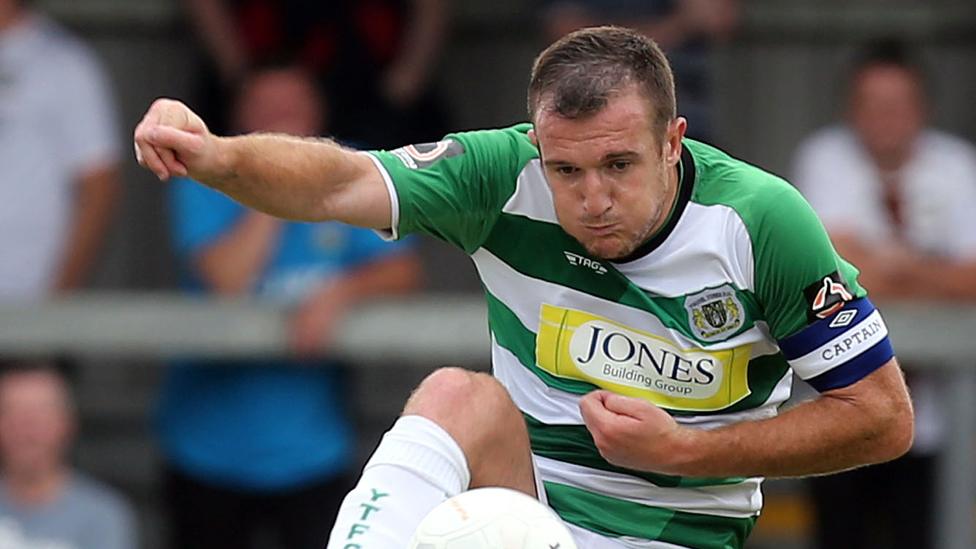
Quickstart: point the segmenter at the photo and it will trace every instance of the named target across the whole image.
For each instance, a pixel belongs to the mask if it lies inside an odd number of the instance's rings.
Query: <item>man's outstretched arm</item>
[[[229,195],[245,205],[278,217],[307,221],[334,220],[369,228],[390,228],[392,203],[381,173],[368,156],[323,139],[307,139],[282,135],[256,134],[234,137],[219,137],[212,134],[201,119],[181,102],[160,98],[154,102],[134,133],[137,160],[162,180],[175,176],[188,176]]]
[[[913,434],[912,406],[897,362],[892,360],[852,385],[824,392],[817,398],[799,405],[774,418],[738,423],[708,431],[680,426],[666,412],[645,401],[600,391],[586,395],[581,402],[583,417],[601,453],[610,463],[635,469],[687,476],[719,477],[744,476],[792,477],[822,474],[890,460],[903,454],[910,448]]]

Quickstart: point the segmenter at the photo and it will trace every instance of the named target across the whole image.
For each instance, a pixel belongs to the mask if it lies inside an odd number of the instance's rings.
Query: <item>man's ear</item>
[[[669,125],[666,134],[663,152],[666,163],[670,165],[676,165],[680,160],[682,149],[682,139],[684,138],[687,128],[687,120],[683,117],[676,117]]]
[[[527,134],[530,140],[534,146],[538,147],[538,142],[536,134],[534,129],[530,129]]]

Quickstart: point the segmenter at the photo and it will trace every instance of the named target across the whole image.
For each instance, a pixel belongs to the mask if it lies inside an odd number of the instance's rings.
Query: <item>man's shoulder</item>
[[[835,201],[835,196],[853,196],[852,193],[867,192],[874,178],[875,167],[873,162],[862,143],[852,129],[846,125],[838,124],[823,128],[812,133],[799,144],[794,155],[791,168],[794,184],[821,210],[828,207],[827,203]]]
[[[724,207],[732,210],[751,240],[756,254],[761,249],[779,242],[782,231],[805,231],[819,229],[819,224],[810,207],[796,188],[784,179],[751,163],[736,158],[710,145],[688,140],[686,144],[694,157],[696,173],[692,202],[705,207]]]
[[[533,126],[529,123],[520,123],[506,127],[455,132],[445,138],[459,141],[466,147],[472,147],[484,153],[496,156],[509,156],[523,164],[539,156],[538,150],[528,135]]]
[[[75,473],[72,478],[65,494],[64,502],[92,517],[93,520],[123,521],[127,522],[131,520],[132,511],[129,503],[122,494],[113,488],[101,482],[81,473]]]
[[[57,66],[59,74],[70,75],[80,71],[100,70],[100,62],[97,55],[90,45],[75,34],[54,20],[44,15],[32,15],[29,23],[34,46],[32,49],[34,56],[45,59],[51,66]]]
[[[797,148],[797,157],[814,156],[821,157],[826,156],[833,157],[844,156],[854,154],[860,149],[856,136],[850,128],[839,124],[834,124],[815,131],[810,134],[801,141]]]
[[[690,139],[684,139],[682,144],[689,149],[694,160],[697,181],[705,183],[720,182],[739,182],[743,183],[776,181],[783,182],[782,178],[768,171],[756,164],[736,157],[715,146],[703,142]]]
[[[509,127],[455,131],[444,136],[440,141],[407,145],[390,151],[369,151],[382,160],[386,154],[400,162],[383,162],[389,168],[407,168],[407,173],[430,168],[451,170],[460,167],[464,169],[475,169],[490,179],[518,174],[526,164],[539,157],[539,153],[528,134],[532,128],[531,124],[521,123]]]
[[[970,163],[976,160],[976,145],[961,137],[945,131],[936,129],[926,129],[921,135],[919,140],[925,153],[939,157],[939,160],[947,162],[961,162]]]
[[[735,209],[741,216],[748,212],[755,212],[775,203],[778,197],[793,190],[792,186],[782,178],[752,163],[736,158],[716,147],[697,141],[686,139],[683,144],[689,149],[694,160],[695,176],[695,186],[691,201],[704,205],[723,205]]]

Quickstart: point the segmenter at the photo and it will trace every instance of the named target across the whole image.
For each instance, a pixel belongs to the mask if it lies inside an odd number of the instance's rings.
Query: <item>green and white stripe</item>
[[[687,478],[621,469],[603,460],[584,425],[578,408],[580,397],[599,385],[644,398],[665,408],[684,426],[709,429],[742,421],[772,417],[789,395],[793,372],[775,343],[809,324],[804,288],[837,270],[860,297],[856,270],[837,256],[818,220],[796,191],[780,179],[701,143],[686,139],[681,176],[696,174],[691,194],[670,234],[655,250],[625,265],[596,260],[559,226],[551,194],[526,124],[510,128],[451,135],[464,151],[421,169],[406,165],[389,152],[373,152],[394,201],[392,225],[403,233],[423,232],[460,247],[472,256],[483,282],[488,303],[494,371],[525,416],[549,504],[571,525],[616,541],[591,545],[597,549],[614,545],[646,549],[675,548],[740,549],[761,507],[760,478]]]
[[[487,295],[492,336],[492,359],[495,376],[507,387],[517,406],[526,414],[538,469],[551,505],[569,523],[616,538],[661,541],[689,547],[740,547],[762,506],[761,479],[695,479],[630,471],[610,465],[600,456],[579,415],[579,398],[595,386],[583,381],[558,378],[535,364],[536,336],[540,328],[540,306],[545,303],[586,311],[667,339],[681,349],[717,351],[751,345],[750,395],[738,410],[707,414],[675,414],[680,423],[705,428],[775,415],[777,405],[789,397],[791,372],[768,335],[768,329],[753,306],[751,244],[742,221],[731,207],[690,204],[671,237],[659,249],[631,263],[611,266],[627,280],[612,279],[612,270],[604,277],[567,263],[562,251],[582,252],[558,227],[548,190],[536,160],[526,165],[486,244],[472,254]],[[722,284],[732,285],[749,311],[745,325],[732,337],[709,345],[699,341],[689,327],[683,300],[688,295]],[[541,239],[539,247],[511,235],[550,233],[554,239]],[[734,236],[726,239],[696,239],[704,231]],[[696,258],[694,273],[687,270],[688,257]],[[621,296],[633,296],[629,304]]]
[[[553,199],[542,169],[540,159],[531,159],[523,168],[517,178],[514,191],[502,208],[502,213],[520,215],[533,220],[555,224],[559,223],[555,212]]]
[[[619,265],[615,267],[636,285],[653,294],[668,297],[678,297],[702,288],[715,287],[729,283],[738,288],[754,293],[754,274],[752,243],[743,221],[733,209],[724,205],[701,205],[690,201],[671,236],[649,254],[629,263]],[[688,267],[689,251],[697,260],[693,269]],[[724,238],[694,238],[703,235],[722,235]]]
[[[549,505],[554,508],[563,520],[588,530],[619,539],[625,547],[639,545],[627,543],[631,539],[654,540],[677,546],[698,549],[737,549],[744,546],[745,540],[755,523],[756,517],[735,518],[684,512],[664,507],[645,505],[603,495],[566,484],[546,481],[545,488]]]
[[[632,475],[601,470],[597,476],[592,468],[538,456],[535,463],[546,481],[570,485],[590,492],[614,494],[616,498],[641,505],[672,508],[688,512],[734,518],[750,518],[760,510],[762,505],[762,496],[759,488],[762,480],[756,478],[744,479],[735,483],[690,487],[683,486],[679,483],[678,487],[661,486]]]

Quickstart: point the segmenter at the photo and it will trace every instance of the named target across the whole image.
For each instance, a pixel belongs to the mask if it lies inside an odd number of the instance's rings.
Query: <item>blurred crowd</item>
[[[328,356],[329,343],[345,313],[363,301],[417,291],[423,277],[418,242],[385,243],[372,232],[330,223],[283,222],[250,210],[187,179],[168,184],[168,227],[180,281],[174,291],[213,296],[249,296],[290,307],[292,355],[288,359],[214,362],[188,357],[166,364],[155,421],[163,467],[159,478],[171,548],[255,547],[263,539],[287,548],[320,548],[354,469],[356,435],[349,414],[347,366]],[[181,8],[196,43],[194,93],[185,99],[220,133],[279,132],[305,136],[328,136],[355,148],[384,148],[435,141],[455,127],[437,78],[440,59],[451,40],[451,3],[441,0],[185,0]],[[838,120],[798,143],[790,178],[817,210],[841,254],[861,269],[861,280],[877,304],[903,297],[976,302],[976,151],[972,144],[931,126],[930,82],[916,55],[905,42],[881,41],[865,48],[850,66]],[[34,304],[85,288],[104,250],[124,189],[120,167],[130,159],[127,136],[135,121],[123,121],[103,62],[81,38],[24,0],[0,1],[0,301]],[[71,446],[79,427],[69,373],[54,357],[5,357],[0,370],[0,547],[14,549],[129,549],[139,546],[138,523],[124,495],[73,468]],[[935,459],[945,437],[937,376],[913,374],[910,379],[919,420],[914,452],[892,464],[810,481],[818,547],[930,547]],[[548,0],[537,7],[539,45],[585,25],[618,24],[639,28],[666,48],[677,76],[679,112],[689,118],[690,136],[710,141],[717,131],[710,50],[735,39],[742,8],[736,0]]]

